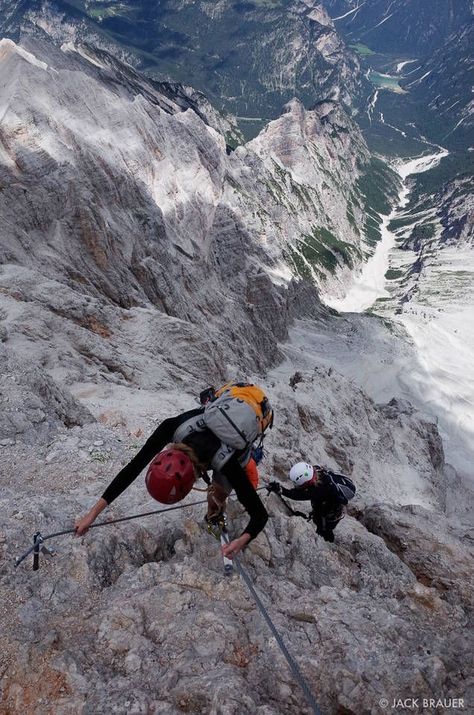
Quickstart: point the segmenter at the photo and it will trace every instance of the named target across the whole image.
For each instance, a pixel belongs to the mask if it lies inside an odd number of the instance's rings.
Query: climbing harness
[[[215,516],[209,517],[206,513],[204,519],[208,533],[220,542],[222,530],[226,529],[226,518],[225,513],[221,512]]]
[[[312,510],[309,514],[299,511],[292,508],[279,492],[271,490],[268,486],[266,486],[268,494],[272,493],[279,497],[287,510],[290,516],[298,516],[308,521],[312,521],[316,523],[314,517],[314,513]],[[345,517],[345,513],[342,511],[337,512],[334,510],[323,515],[320,518],[322,522],[322,529],[326,523],[326,522],[331,521],[333,525],[332,529]]]
[[[43,536],[38,530],[33,536],[33,545],[20,556],[15,559],[15,567],[19,566],[27,556],[33,552],[33,570],[39,570],[39,556],[40,550],[46,553],[52,553],[50,550],[42,546],[46,540],[64,535],[75,533],[76,529],[69,529],[45,535]],[[143,513],[119,518],[112,520],[99,522],[95,524],[90,525],[89,529],[112,525],[117,523],[135,519],[184,508],[207,503],[207,500],[199,500],[201,501],[192,502],[188,504],[183,504]]]

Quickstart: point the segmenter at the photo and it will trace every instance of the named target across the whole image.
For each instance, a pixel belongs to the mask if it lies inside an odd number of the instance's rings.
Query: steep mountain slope
[[[67,539],[50,542],[60,550],[54,560],[42,556],[41,571],[33,577],[26,562],[12,575],[9,561],[30,540],[28,529],[40,522],[43,533],[70,526],[72,516],[84,509],[163,416],[193,404],[194,353],[184,349],[180,357],[180,386],[162,370],[160,387],[149,391],[141,374],[133,385],[101,382],[94,377],[74,390],[101,421],[82,428],[52,430],[26,456],[24,443],[2,447],[2,532],[0,538],[6,559],[0,568],[0,593],[8,614],[0,610],[3,643],[0,703],[8,711],[21,713],[33,702],[33,713],[49,708],[102,713],[127,710],[173,714],[192,711],[209,714],[221,710],[233,714],[309,712],[299,689],[257,612],[242,579],[224,580],[216,542],[200,527],[203,505],[148,520],[93,531],[82,543]],[[462,673],[471,645],[466,621],[472,597],[469,567],[472,551],[468,533],[448,523],[441,514],[444,503],[443,452],[436,428],[404,400],[377,405],[332,367],[343,344],[352,349],[352,362],[360,352],[359,340],[363,335],[374,359],[374,340],[385,342],[387,364],[401,346],[382,325],[364,317],[353,323],[321,309],[317,323],[307,319],[296,326],[294,340],[281,346],[287,359],[263,380],[278,415],[261,474],[284,477],[289,462],[298,454],[324,461],[354,475],[359,491],[357,502],[338,530],[335,546],[317,540],[309,523],[288,517],[276,497],[264,498],[271,517],[264,534],[251,544],[242,561],[325,712],[336,715],[342,708],[351,715],[377,706],[381,697],[395,697],[399,689],[416,687],[421,697],[431,697],[438,690],[468,698]],[[114,516],[153,509],[140,479],[114,507]],[[237,533],[243,526],[242,510],[233,504],[230,509],[231,528]],[[321,345],[326,339],[325,366],[308,349],[314,340]],[[337,330],[350,337],[338,345]],[[25,668],[25,658],[34,660],[36,668]],[[288,383],[292,370],[298,370],[298,379]],[[132,359],[137,345],[128,345]]]
[[[474,181],[471,173],[441,184],[442,188],[432,193],[436,177],[419,178],[412,193],[412,199],[404,212],[400,212],[392,225],[397,240],[390,254],[387,288],[389,296],[382,305],[375,305],[375,310],[385,315],[394,310],[401,322],[405,325],[423,357],[423,366],[417,373],[420,390],[440,415],[441,428],[449,443],[448,457],[454,461],[462,481],[472,491],[474,487],[472,476],[472,447],[474,436],[472,421],[474,398],[471,369],[474,350],[474,333],[471,319],[474,312]]]
[[[400,376],[400,382],[415,398],[415,404],[422,406],[437,420],[445,446],[446,461],[455,468],[456,480],[453,491],[456,496],[449,507],[449,511],[466,508],[466,517],[472,509],[474,486],[472,467],[474,437],[472,418],[474,399],[472,372],[474,352],[474,334],[472,330],[474,283],[474,218],[472,160],[463,167],[458,155],[443,150],[427,157],[420,157],[400,164],[399,171],[405,178],[398,205],[386,220],[383,240],[359,276],[354,277],[342,300],[330,300],[330,305],[344,311],[368,310],[391,321],[395,330],[406,331],[419,356],[418,362],[406,368]],[[374,398],[379,394],[378,382],[375,378],[375,389],[368,384],[366,388]]]
[[[266,499],[272,520],[241,558],[326,713],[379,712],[380,698],[413,691],[426,698],[443,694],[467,698],[464,673],[472,646],[467,621],[472,602],[470,533],[443,516],[451,482],[446,477],[442,444],[436,426],[405,400],[391,399],[396,382],[389,379],[384,403],[374,402],[358,387],[357,377],[397,371],[417,359],[411,348],[381,322],[367,316],[343,318],[321,305],[313,284],[294,278],[299,273],[322,285],[334,282],[374,248],[361,231],[369,208],[374,231],[389,194],[399,189],[391,171],[371,157],[359,131],[337,103],[324,100],[308,111],[296,100],[254,140],[230,153],[224,136],[229,126],[200,98],[179,87],[149,81],[105,52],[79,43],[56,46],[38,34],[21,45],[0,41],[0,219],[2,227],[0,281],[1,440],[0,623],[0,708],[13,713],[126,713],[265,715],[307,712],[302,696],[241,579],[223,580],[218,545],[201,527],[202,505],[147,521],[95,530],[84,540],[57,540],[58,555],[33,575],[26,562],[12,574],[11,562],[39,526],[44,533],[71,527],[74,517],[86,509],[162,418],[194,406],[200,388],[237,375],[262,381],[278,414],[261,474],[284,479],[290,462],[301,457],[350,473],[358,484],[358,498],[331,545],[317,539],[311,524],[287,516],[274,496]],[[114,515],[153,509],[140,478],[114,507]],[[242,511],[233,504],[229,512],[233,534],[244,528]],[[337,369],[342,357],[350,362],[354,373],[348,379]]]
[[[444,44],[426,61],[410,66],[410,71],[401,82],[401,86],[412,94],[420,108],[418,114],[422,114],[421,107],[426,107],[425,116],[417,120],[431,138],[454,148],[468,148],[472,142],[474,121],[474,101],[472,97],[472,88],[474,84],[474,60],[472,54],[472,49],[474,42],[474,21],[472,18],[457,32],[449,36]]]
[[[472,52],[474,22],[471,18],[462,29],[448,37],[447,41],[428,57],[405,63],[398,63],[382,55],[374,55],[370,62],[386,63],[384,71],[392,74],[385,82],[396,82],[399,89],[397,93],[378,88],[371,98],[369,116],[364,125],[366,137],[370,138],[378,134],[384,138],[377,145],[390,151],[389,137],[396,139],[396,147],[405,152],[410,151],[410,137],[418,137],[423,143],[437,143],[458,154],[460,169],[469,160],[466,151],[472,146],[473,130],[473,111],[472,88],[474,81],[474,67]],[[411,149],[411,153],[418,153],[424,148],[422,144]],[[399,69],[398,73],[394,73],[395,63]]]
[[[411,53],[417,56],[426,55],[443,44],[450,33],[460,30],[471,17],[472,9],[470,0],[432,0],[428,2],[420,0],[324,0],[324,4],[339,31],[346,37],[355,42],[360,42],[379,52],[396,54]]]
[[[187,2],[168,0],[162,3],[133,2],[65,2],[61,1],[20,3],[9,0],[3,10],[9,19],[0,28],[4,34],[13,31],[14,21],[26,28],[32,23],[46,30],[57,40],[83,40],[110,50],[156,78],[184,82],[204,92],[216,106],[246,117],[267,119],[278,115],[284,103],[296,96],[308,105],[323,98],[337,99],[349,106],[358,89],[360,79],[357,57],[346,48],[321,4],[315,0],[281,0],[241,2],[234,0]]]
[[[472,144],[472,95],[473,75],[472,48],[473,8],[471,2],[393,2],[384,0],[367,2],[340,2],[329,0],[326,5],[338,30],[349,45],[355,49],[373,87],[359,106],[358,120],[371,149],[385,155],[415,156],[426,150],[426,142],[438,144],[462,153]]]
[[[288,254],[295,274],[304,270],[318,282],[337,280],[372,247],[356,227],[362,220],[365,184],[355,185],[372,171],[368,151],[355,125],[331,102],[307,112],[297,102],[256,141],[227,155],[224,137],[203,120],[221,127],[218,115],[204,112],[178,88],[146,81],[106,53],[66,44],[60,50],[49,42],[31,39],[26,51],[5,40],[0,45],[5,84],[2,96],[2,177],[1,214],[5,233],[1,262],[36,272],[46,281],[64,281],[64,296],[54,313],[72,312],[76,324],[85,301],[124,309],[154,305],[165,315],[192,322],[198,340],[206,339],[203,314],[222,324],[221,349],[230,360],[234,348],[228,345],[228,326],[250,350],[247,358],[239,347],[239,358],[263,367],[276,357],[275,341],[283,337],[295,292],[285,287],[292,274],[288,264]],[[18,282],[31,287],[34,273],[21,279],[16,268],[4,272],[4,290],[15,291]],[[272,309],[258,309],[263,286]],[[229,300],[233,294],[249,296],[247,305]],[[104,325],[104,330],[115,332],[117,326]],[[250,336],[248,332],[249,315],[253,316]]]

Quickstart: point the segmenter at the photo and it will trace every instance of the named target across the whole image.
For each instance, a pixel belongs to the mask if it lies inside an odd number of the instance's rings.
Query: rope
[[[207,499],[198,501],[166,508],[129,516],[125,517],[121,517],[113,520],[104,521],[93,524],[90,525],[89,529],[112,525],[117,523],[162,513],[202,504],[207,503]],[[76,529],[68,529],[49,534],[43,536],[41,533],[37,532],[34,537],[34,545],[31,547],[19,557],[15,558],[15,568],[30,554],[42,544],[46,540],[68,534],[75,533]]]
[[[286,647],[284,642],[271,619],[265,607],[257,593],[249,577],[243,568],[238,557],[234,556],[233,560],[236,566],[237,570],[244,580],[252,595],[263,617],[274,636],[278,645],[284,656],[296,680],[303,691],[309,706],[314,715],[322,715],[321,711],[309,687],[296,662]]]

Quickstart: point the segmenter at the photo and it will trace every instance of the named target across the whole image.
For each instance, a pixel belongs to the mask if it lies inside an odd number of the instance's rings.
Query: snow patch
[[[398,203],[389,215],[383,216],[380,228],[382,237],[378,243],[373,255],[364,265],[360,273],[355,275],[352,284],[344,298],[325,296],[324,300],[327,305],[341,312],[361,312],[371,307],[377,299],[390,296],[385,286],[385,274],[389,266],[389,254],[395,243],[395,236],[388,228],[389,223],[408,202],[409,188],[404,184],[400,191]],[[436,154],[419,157],[393,166],[404,182],[409,175],[426,171],[437,165],[442,158],[448,154],[446,149]]]
[[[380,122],[386,126],[401,134],[405,139],[407,137],[406,133],[393,125],[392,125],[387,122],[385,122],[384,115],[381,111],[380,114]]]
[[[408,65],[408,64],[416,62],[418,60],[414,59],[416,60],[409,60],[398,63],[396,67],[396,73],[399,74],[404,66]]]
[[[376,25],[372,28],[370,29],[374,29],[380,26],[390,19],[394,14],[395,13],[391,13],[391,14],[385,17]]]
[[[407,87],[411,87],[419,83],[424,79],[430,74],[431,74],[431,70],[430,70],[427,72],[418,79],[406,85]]]
[[[370,123],[372,120],[372,118],[376,103],[378,98],[379,90],[377,89],[369,102],[367,110],[367,115],[369,119]]]
[[[15,53],[32,65],[44,70],[48,70],[48,65],[44,62],[39,60],[32,54],[11,40],[6,38],[0,39],[0,63],[12,55],[11,54]]]
[[[415,68],[411,70],[404,76],[406,76],[410,75],[419,70],[422,66],[423,65],[420,65]]]
[[[451,130],[446,134],[444,138],[446,138],[452,134],[468,117],[467,115],[465,116],[463,116]]]
[[[71,42],[67,42],[62,44],[60,49],[65,53],[69,52],[73,52],[80,55],[84,59],[95,66],[101,69],[106,69],[106,66],[102,63],[101,63],[94,57],[89,54],[81,47],[76,46]]]
[[[332,17],[333,22],[344,18],[351,15],[351,14],[356,13],[360,10],[360,8],[366,4],[366,2],[363,2],[351,10],[340,16],[333,18]]]

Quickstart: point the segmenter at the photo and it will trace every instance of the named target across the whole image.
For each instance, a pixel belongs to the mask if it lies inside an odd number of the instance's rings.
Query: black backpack
[[[320,475],[320,479],[333,488],[334,497],[337,502],[342,505],[346,505],[355,496],[356,490],[354,482],[348,477],[344,475],[336,473],[324,467],[316,466],[316,468]]]

